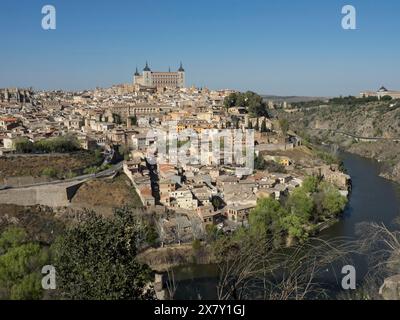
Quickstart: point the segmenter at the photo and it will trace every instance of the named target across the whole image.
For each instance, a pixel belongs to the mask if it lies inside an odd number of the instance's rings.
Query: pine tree
[[[264,119],[261,126],[261,132],[267,132],[266,120]]]

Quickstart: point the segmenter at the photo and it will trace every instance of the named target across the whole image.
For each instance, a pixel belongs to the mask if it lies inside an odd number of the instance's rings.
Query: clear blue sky
[[[46,89],[81,89],[130,82],[136,66],[142,69],[147,59],[154,70],[176,69],[182,59],[187,73],[187,84],[212,88],[233,88],[243,90],[251,89],[260,93],[286,95],[322,95],[326,96],[355,94],[364,89],[374,89],[383,84],[392,89],[400,89],[400,18],[400,1],[394,0],[206,0],[199,1],[185,0],[45,0],[0,0],[0,87],[19,86],[29,86]],[[41,7],[47,4],[53,4],[57,10],[57,31],[44,31],[41,27]],[[357,10],[357,30],[346,31],[341,28],[341,7],[347,4],[353,4]]]

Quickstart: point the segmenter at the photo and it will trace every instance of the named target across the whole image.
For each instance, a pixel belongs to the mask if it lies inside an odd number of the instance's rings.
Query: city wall
[[[11,204],[23,206],[28,206],[41,205],[51,207],[65,207],[69,205],[72,199],[83,182],[77,182],[79,183],[68,184],[39,186],[35,187],[23,188],[9,189],[0,191],[0,204]]]

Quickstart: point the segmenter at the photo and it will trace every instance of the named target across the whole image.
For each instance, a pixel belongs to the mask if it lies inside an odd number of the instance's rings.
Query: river
[[[366,222],[372,222],[383,223],[390,227],[395,218],[400,216],[400,190],[399,185],[383,178],[379,177],[379,163],[353,154],[345,153],[341,153],[340,156],[348,173],[352,179],[352,190],[348,204],[339,222],[322,233],[320,236],[326,239],[343,238],[356,239],[356,227],[359,223]],[[176,269],[176,277],[186,279],[178,282],[176,299],[216,299],[217,270],[215,266],[208,266],[195,265],[191,266],[180,267]],[[360,282],[368,270],[364,258],[354,254],[352,262],[356,269],[359,282]],[[331,270],[327,276],[327,281],[333,285],[337,286],[336,277]],[[336,274],[341,272],[336,269]]]

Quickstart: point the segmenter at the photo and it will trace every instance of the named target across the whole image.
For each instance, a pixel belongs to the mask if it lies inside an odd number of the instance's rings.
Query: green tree
[[[99,165],[103,162],[104,158],[104,157],[102,153],[101,149],[97,149],[94,151],[94,155],[96,164],[100,164]]]
[[[75,136],[69,135],[65,135],[67,136],[58,137],[47,139],[38,140],[33,143],[26,139],[19,140],[15,145],[17,152],[26,153],[30,153],[34,152],[39,153],[67,153],[77,151],[81,149],[78,141]]]
[[[260,155],[254,157],[254,169],[257,170],[263,171],[264,170],[267,168],[267,163],[264,158]]]
[[[252,210],[249,216],[250,233],[256,236],[261,236],[266,238],[271,237],[280,237],[281,227],[279,222],[281,218],[287,215],[287,213],[277,200],[270,198],[263,198],[258,200],[256,208]]]
[[[17,139],[14,143],[14,146],[15,150],[19,153],[32,153],[34,149],[34,145],[33,144],[29,139],[25,138],[19,138],[21,139]]]
[[[235,129],[239,129],[240,127],[240,123],[239,119],[236,119],[235,124]]]
[[[125,160],[129,160],[130,156],[130,151],[128,146],[124,145],[119,145],[118,150],[119,155],[121,155],[124,159]],[[179,141],[178,142],[179,144]]]
[[[259,123],[259,119],[257,117],[257,121],[256,124],[254,128],[254,130],[259,131],[260,129]]]
[[[287,134],[289,130],[289,123],[287,119],[286,118],[283,118],[279,119],[279,124],[281,131],[283,135],[283,136],[287,136]]]
[[[131,125],[133,126],[137,126],[138,120],[136,116],[132,116],[131,118],[130,116]]]
[[[243,93],[234,93],[225,98],[224,105],[227,109],[233,107],[237,107],[246,108],[247,112],[254,116],[268,116],[267,106],[262,97],[255,93],[250,91]]]
[[[118,125],[122,123],[121,116],[118,114],[114,113],[112,115],[113,121],[115,124],[119,124]]]
[[[327,215],[337,215],[341,213],[344,209],[347,203],[347,201],[346,197],[342,196],[338,190],[337,188],[330,184],[325,182],[324,182],[322,183],[321,184],[321,189],[324,195],[323,197],[322,204],[324,210]]]
[[[266,120],[265,118],[262,122],[260,130],[263,134],[264,133],[268,131],[267,129]]]
[[[23,229],[17,228],[10,228],[3,232],[0,237],[0,299],[23,300],[35,300],[43,298],[43,291],[41,285],[41,268],[48,263],[49,257],[47,249],[43,248],[38,244],[29,242],[27,234]]]
[[[320,181],[318,177],[314,176],[308,176],[310,177],[306,177],[303,182],[302,187],[303,190],[308,193],[313,193],[317,192],[319,185]]]
[[[152,297],[152,291],[145,288],[151,280],[151,271],[148,266],[143,265],[136,261],[137,252],[145,243],[148,236],[146,226],[136,213],[127,208],[117,210],[112,218],[107,219],[90,212],[76,225],[71,227],[63,237],[59,238],[54,246],[55,263],[58,277],[58,285],[63,296],[70,299],[111,300],[147,299]]]
[[[381,97],[381,101],[390,101],[394,99],[390,96],[388,95],[384,95],[386,96]]]
[[[221,234],[222,236],[222,232],[219,231],[217,227],[217,226],[210,224],[211,225],[206,225],[205,229],[206,233],[206,239],[207,243],[212,243],[216,241]]]
[[[250,91],[249,91],[244,94],[244,102],[245,100],[244,106],[250,114],[258,116],[268,116],[267,106],[262,97],[255,93]]]
[[[233,107],[237,105],[237,94],[235,93],[233,93],[231,94],[225,98],[224,102],[224,106],[227,108],[229,108]]]
[[[300,242],[304,242],[308,239],[309,235],[306,231],[305,226],[305,222],[302,217],[298,216],[294,214],[289,215],[281,218],[280,222],[282,227],[287,233],[289,237],[294,238],[300,240]]]
[[[214,196],[211,201],[214,208],[217,210],[221,209],[224,205],[224,204],[223,200],[219,197],[218,196]]]
[[[308,221],[311,217],[314,207],[313,199],[303,188],[299,188],[294,190],[288,199],[286,205],[289,212],[297,216],[302,218],[303,221]]]

